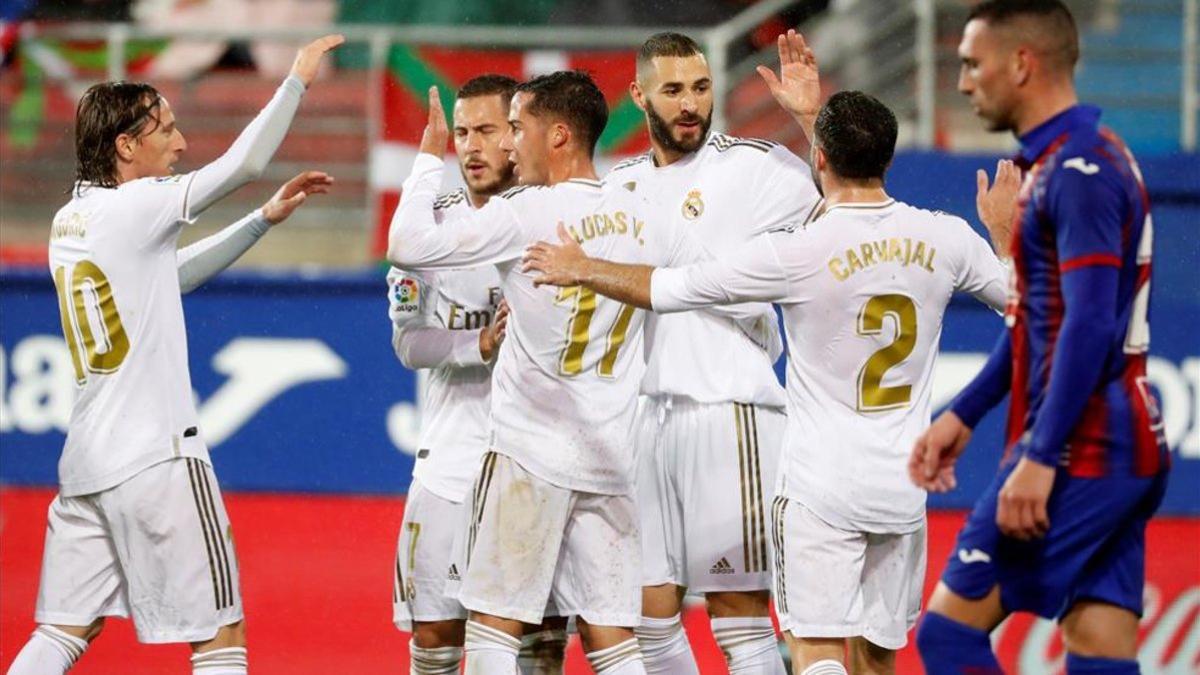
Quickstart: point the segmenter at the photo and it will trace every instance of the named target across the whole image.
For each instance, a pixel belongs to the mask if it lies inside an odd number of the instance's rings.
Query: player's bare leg
[[[849,640],[848,656],[851,663],[851,671],[858,675],[893,675],[895,671],[895,651],[881,647],[862,637],[854,637]]]
[[[642,675],[646,673],[638,643],[632,628],[612,626],[598,626],[589,624],[581,618],[577,618],[577,624],[585,653],[590,664],[597,675]]]
[[[1090,659],[1104,659],[1111,662],[1129,662],[1130,667],[1135,667],[1138,656],[1138,616],[1130,611],[1112,604],[1093,601],[1081,601],[1071,608],[1061,622],[1063,646],[1067,648],[1067,674],[1072,670],[1073,661],[1086,661]]]
[[[221,627],[213,638],[207,641],[190,643],[193,653],[191,658],[193,672],[208,675],[244,675],[247,671],[247,658],[245,628],[244,620]]]
[[[932,675],[943,673],[959,673],[964,667],[980,673],[1003,673],[991,647],[989,635],[1007,615],[1001,604],[999,585],[981,599],[969,599],[956,593],[940,581],[929,601],[928,609],[917,631],[917,645],[927,671]]]
[[[778,642],[770,616],[770,595],[768,590],[754,591],[730,591],[710,592],[706,594],[707,608],[714,637],[724,653],[731,675],[773,675],[786,673],[778,647]]]
[[[9,675],[59,675],[66,672],[78,661],[90,642],[98,636],[105,624],[102,616],[86,626],[56,625],[39,625],[10,666]]]
[[[412,637],[410,641],[410,675],[436,675],[459,672],[463,655],[463,646],[466,621],[455,619],[441,621],[413,622]]]
[[[686,588],[668,583],[654,586],[643,586],[642,591],[642,624],[634,630],[643,655],[645,667],[648,673],[666,673],[684,675],[697,675],[699,671],[681,621],[681,611]]]
[[[568,617],[546,617],[540,625],[525,624],[518,659],[522,675],[560,675],[563,670],[567,637],[566,632]]]
[[[847,672],[845,666],[846,642],[844,638],[801,638],[792,636],[787,642],[791,656],[792,671],[800,675],[843,675]]]

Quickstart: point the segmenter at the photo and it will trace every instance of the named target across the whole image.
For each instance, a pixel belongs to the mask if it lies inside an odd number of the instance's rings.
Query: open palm
[[[806,43],[802,35],[790,29],[786,34],[781,34],[778,38],[778,48],[780,63],[780,75],[765,66],[759,66],[757,70],[767,84],[773,96],[782,107],[798,119],[807,118],[814,122],[821,105],[821,91],[818,65],[815,55]]]

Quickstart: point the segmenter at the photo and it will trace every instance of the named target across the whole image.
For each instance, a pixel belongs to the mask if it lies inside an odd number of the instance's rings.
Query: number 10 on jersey
[[[128,353],[130,344],[118,312],[109,280],[100,268],[90,261],[84,260],[76,264],[68,279],[67,268],[59,266],[54,271],[54,281],[58,296],[62,328],[71,356],[77,383],[86,383],[86,372],[99,373],[111,373],[118,369]]]

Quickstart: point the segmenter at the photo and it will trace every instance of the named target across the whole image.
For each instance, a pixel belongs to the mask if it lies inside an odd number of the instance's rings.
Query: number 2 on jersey
[[[77,384],[86,383],[86,371],[94,373],[111,373],[118,369],[128,353],[130,344],[118,312],[109,281],[103,271],[90,261],[84,260],[76,264],[68,281],[65,266],[54,269],[54,281],[58,295],[62,328],[72,358]],[[85,349],[82,355],[80,348],[80,338]],[[93,326],[93,318],[98,319],[98,325]]]
[[[590,327],[591,319],[597,305],[597,300],[595,291],[579,286],[561,288],[556,298],[556,304],[574,301],[571,318],[568,324],[567,344],[561,352],[559,366],[561,374],[571,376],[579,374],[583,368],[583,357],[590,340]],[[606,349],[597,367],[598,374],[603,377],[612,377],[618,352],[625,340],[635,309],[629,305],[622,304],[621,309],[608,333]]]
[[[916,343],[917,333],[917,315],[913,300],[907,296],[896,294],[874,296],[864,304],[858,316],[857,333],[863,336],[875,336],[882,332],[885,317],[891,316],[895,323],[895,337],[889,345],[873,353],[860,370],[857,379],[858,394],[857,407],[860,412],[871,412],[907,406],[911,399],[911,385],[884,386],[882,382],[885,372],[903,362],[911,353]]]

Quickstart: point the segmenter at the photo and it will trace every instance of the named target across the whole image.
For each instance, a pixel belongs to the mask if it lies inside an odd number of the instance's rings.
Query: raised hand
[[[346,38],[340,34],[332,34],[317,39],[302,47],[298,52],[290,74],[299,78],[306,88],[310,86],[316,76],[323,57],[326,53],[344,43]]]
[[[509,307],[506,300],[501,300],[491,324],[480,331],[479,345],[481,355],[485,361],[491,361],[496,355],[500,346],[506,337],[507,321],[509,314]]]
[[[441,157],[445,154],[449,138],[449,130],[437,87],[431,86],[428,93],[429,105],[428,120],[421,139],[419,151]]]
[[[308,195],[327,193],[334,180],[330,175],[317,171],[306,171],[296,176],[283,185],[261,208],[265,220],[272,225],[276,225],[286,219],[307,199]]]
[[[1000,160],[997,165],[994,183],[989,187],[988,175],[984,169],[977,170],[977,195],[976,202],[979,218],[989,232],[995,250],[1000,257],[1009,257],[1021,181],[1021,172],[1011,160]]]
[[[930,492],[940,493],[949,491],[955,488],[957,484],[954,472],[954,465],[966,446],[973,433],[954,412],[948,411],[941,414],[916,441],[908,465],[910,478],[914,484]]]
[[[589,259],[577,241],[569,234],[561,222],[558,226],[559,245],[541,241],[527,247],[523,259],[522,272],[536,271],[542,273],[533,279],[534,286],[548,285],[559,286],[573,286],[579,284],[585,267]]]
[[[785,34],[780,34],[777,41],[781,72],[778,76],[767,66],[758,66],[757,70],[766,83],[777,102],[787,111],[795,117],[811,141],[816,118],[821,106],[821,91],[818,64],[814,53],[807,45],[802,35],[791,29]]]

